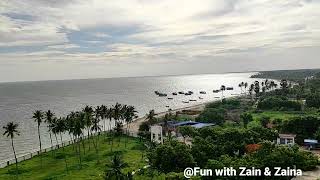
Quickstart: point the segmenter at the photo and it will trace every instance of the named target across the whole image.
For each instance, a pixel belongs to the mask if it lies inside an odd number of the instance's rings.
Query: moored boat
[[[200,91],[200,94],[206,94],[206,92],[204,91]]]

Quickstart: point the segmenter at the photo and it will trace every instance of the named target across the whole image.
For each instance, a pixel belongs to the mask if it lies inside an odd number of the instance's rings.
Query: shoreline
[[[186,110],[192,110],[203,111],[206,105],[217,101],[221,101],[221,98],[218,99],[193,105],[190,106],[173,109],[170,112],[175,113],[179,111]],[[146,121],[146,114],[145,116],[138,118],[134,120],[130,123],[129,124],[129,132],[134,133],[138,133],[138,131],[140,124]],[[170,111],[168,109],[167,111],[163,111],[159,112],[160,113],[155,112],[155,117],[162,117]],[[229,97],[224,98],[226,99],[237,98],[241,98],[246,96],[246,94],[238,94],[240,95]],[[123,128],[126,129],[126,127]]]

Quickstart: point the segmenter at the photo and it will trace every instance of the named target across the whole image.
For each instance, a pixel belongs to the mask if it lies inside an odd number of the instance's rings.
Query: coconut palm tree
[[[66,132],[67,129],[66,118],[59,118],[57,121],[56,125],[57,131],[60,135],[60,138],[62,145],[63,152],[65,153],[65,149],[64,147],[62,133]],[[66,155],[64,155],[66,169],[68,172],[68,166],[67,162]]]
[[[42,122],[43,118],[43,114],[41,110],[36,110],[33,115],[33,120],[34,118],[35,122],[37,122],[38,135],[39,141],[40,153],[42,152],[41,136],[40,133],[40,126]],[[41,168],[42,166],[42,157],[40,154],[41,163]]]
[[[82,166],[81,149],[80,143],[82,135],[83,135],[83,131],[84,127],[83,120],[82,121],[84,114],[82,113],[78,113],[76,116],[72,117],[72,122],[73,120],[72,126],[70,130],[74,137],[76,138],[75,141],[77,144],[78,151],[77,149],[77,151],[79,159],[79,167],[81,170]]]
[[[51,148],[53,147],[52,134],[51,124],[52,124],[54,116],[54,113],[53,113],[49,110],[45,112],[45,121],[47,124],[49,135],[51,144]],[[53,154],[53,151],[52,152]]]
[[[128,141],[129,131],[129,125],[132,121],[133,119],[136,115],[136,112],[138,111],[136,111],[134,106],[127,106],[124,113],[124,118],[126,122],[126,127],[127,125],[126,132],[127,136],[126,137],[125,147],[126,147],[127,139]]]
[[[155,110],[150,110],[148,114],[146,116],[147,121],[148,120],[150,124],[153,124],[154,120],[155,122],[155,117],[156,113],[155,115]]]
[[[96,143],[94,143],[94,146],[97,154],[98,160],[98,164],[99,162],[99,153],[98,148],[99,138],[101,130],[101,125],[99,124],[100,122],[100,117],[99,119],[100,115],[99,116],[100,112],[100,110],[102,110],[97,108],[95,111],[95,115],[93,119],[92,120],[92,124],[91,131],[99,132],[98,133],[98,134],[97,138]],[[94,140],[92,141],[94,142]]]
[[[82,111],[84,114],[85,127],[87,130],[88,141],[89,151],[90,149],[90,136],[92,123],[93,113],[94,112],[92,107],[90,106],[86,106]]]
[[[6,136],[11,138],[11,143],[15,159],[16,168],[16,172],[18,175],[18,163],[16,154],[14,144],[13,139],[15,136],[15,135],[19,136],[20,134],[20,132],[18,130],[18,124],[12,123],[14,122],[10,122],[5,126],[3,126],[3,129],[6,131],[2,134],[5,136],[6,134]]]
[[[222,85],[220,88],[220,90],[222,94],[222,100],[224,96],[223,93],[226,89],[225,85]]]
[[[246,90],[248,86],[248,83],[246,81],[244,84],[245,91],[245,95],[247,93]]]
[[[117,180],[121,180],[128,179],[126,175],[123,172],[122,174],[122,169],[128,166],[128,164],[124,162],[119,154],[115,154],[112,159],[110,164],[107,164],[106,166],[107,168],[105,172],[105,180],[113,179]]]

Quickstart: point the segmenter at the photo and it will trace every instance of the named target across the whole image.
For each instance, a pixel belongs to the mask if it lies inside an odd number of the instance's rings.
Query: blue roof
[[[210,126],[214,126],[216,124],[210,123],[198,123],[190,126],[196,128],[201,128]]]
[[[179,126],[192,125],[198,124],[198,122],[186,121],[182,122],[179,122],[172,125],[175,126]]]
[[[212,123],[204,123],[198,122],[188,121],[184,121],[182,122],[171,122],[170,124],[175,127],[182,126],[189,126],[197,128],[201,128],[209,126],[213,126],[216,124]]]

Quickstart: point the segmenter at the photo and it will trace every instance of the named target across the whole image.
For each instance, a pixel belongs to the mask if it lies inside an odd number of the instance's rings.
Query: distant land
[[[260,71],[260,72],[256,74],[251,76],[251,78],[263,78],[276,79],[280,79],[295,80],[299,80],[304,79],[307,77],[317,76],[318,78],[320,75],[320,69],[298,69],[296,70],[283,70],[265,71]]]

